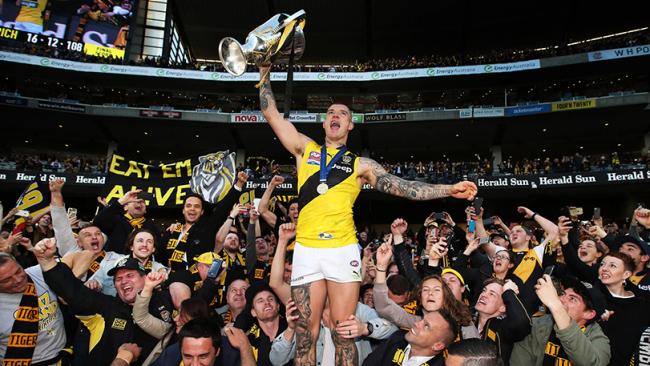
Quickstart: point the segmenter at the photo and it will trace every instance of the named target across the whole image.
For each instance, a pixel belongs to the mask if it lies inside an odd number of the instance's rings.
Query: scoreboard
[[[84,48],[84,43],[70,40],[66,40],[53,37],[47,35],[31,33],[23,31],[8,28],[0,27],[0,41],[15,41],[20,43],[41,45],[62,50],[66,50],[79,52],[83,52]]]

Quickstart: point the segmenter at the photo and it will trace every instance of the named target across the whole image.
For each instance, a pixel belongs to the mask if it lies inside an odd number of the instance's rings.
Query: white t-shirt
[[[34,283],[38,295],[39,311],[39,329],[37,337],[37,343],[33,355],[33,363],[49,360],[57,356],[60,350],[65,346],[66,338],[62,313],[59,308],[56,294],[47,286],[43,278],[43,274],[39,266],[34,266],[25,270]],[[11,294],[5,293],[0,293],[0,360],[3,360],[15,318],[15,313],[19,306],[22,297],[22,293]]]

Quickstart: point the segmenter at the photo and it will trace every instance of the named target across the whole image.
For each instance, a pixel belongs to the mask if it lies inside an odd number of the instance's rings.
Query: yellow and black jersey
[[[327,178],[328,191],[323,194],[317,192],[320,176],[321,146],[311,140],[307,145],[298,169],[298,188],[300,212],[297,224],[296,241],[305,247],[326,248],[335,248],[357,243],[356,232],[353,219],[353,206],[361,188],[357,182],[359,158],[354,154],[348,151],[333,166]],[[327,147],[326,163],[330,162],[333,156],[338,152],[336,148]]]
[[[21,6],[20,11],[15,21],[18,22],[30,23],[38,25],[42,25],[43,23],[42,14],[46,7],[48,0],[21,0]]]

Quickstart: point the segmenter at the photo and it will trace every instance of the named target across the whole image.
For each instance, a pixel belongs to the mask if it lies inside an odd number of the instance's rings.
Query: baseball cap
[[[604,296],[601,291],[588,282],[581,281],[575,277],[569,276],[565,276],[560,281],[564,289],[571,288],[580,296],[581,296],[587,308],[595,311],[596,313],[595,321],[599,320],[601,316],[605,311],[606,307],[606,301]]]
[[[456,270],[448,267],[443,269],[441,275],[443,275],[447,273],[450,273],[456,276],[460,281],[463,286],[465,285],[465,281],[462,275]]]
[[[143,265],[140,262],[140,261],[132,257],[124,257],[118,261],[114,267],[107,272],[108,276],[114,276],[118,270],[123,269],[139,270],[142,274],[146,274],[147,272]]]
[[[221,259],[221,257],[217,254],[213,252],[206,252],[198,256],[194,257],[194,261],[198,263],[206,264],[207,265],[211,265],[215,259]]]
[[[491,239],[495,237],[500,237],[504,239],[509,242],[509,238],[507,234],[502,230],[498,230],[498,231],[493,232],[489,235]]]
[[[626,243],[630,243],[634,244],[640,248],[644,253],[644,254],[649,255],[650,253],[650,245],[639,237],[634,235],[626,234],[621,239],[621,245]]]

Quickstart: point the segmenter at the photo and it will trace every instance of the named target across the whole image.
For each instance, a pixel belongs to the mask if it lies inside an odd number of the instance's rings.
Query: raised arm
[[[306,145],[311,139],[298,132],[294,125],[282,116],[278,110],[275,99],[270,83],[270,73],[265,82],[260,87],[260,108],[265,118],[284,147],[297,158],[301,157],[304,151]],[[260,67],[260,74],[262,78],[268,71],[268,67]]]
[[[284,282],[283,277],[286,254],[286,250],[289,240],[295,236],[295,224],[291,223],[287,223],[280,226],[279,231],[279,235],[275,255],[272,261],[269,283],[270,286],[278,296],[282,302],[285,306],[291,298],[291,286]]]
[[[524,215],[526,219],[533,219],[545,232],[547,236],[550,233],[556,233],[558,229],[557,225],[551,221],[534,212],[526,207],[520,205],[517,209],[518,212]]]
[[[260,215],[270,227],[275,227],[277,219],[276,214],[268,210],[269,202],[274,190],[278,186],[284,182],[284,177],[277,175],[272,178],[267,187],[260,200],[259,205],[258,211]]]
[[[215,241],[215,245],[214,252],[219,253],[223,248],[223,244],[225,239],[238,216],[240,211],[244,209],[244,206],[240,204],[233,205],[233,207],[228,216],[222,225],[219,229],[216,234]]]
[[[430,200],[447,197],[452,197],[462,199],[472,200],[477,192],[477,187],[473,182],[465,181],[451,185],[437,185],[414,181],[408,181],[390,174],[378,163],[372,159],[368,158],[361,158],[359,164],[359,174],[364,180],[378,191],[405,198],[412,200]]]

